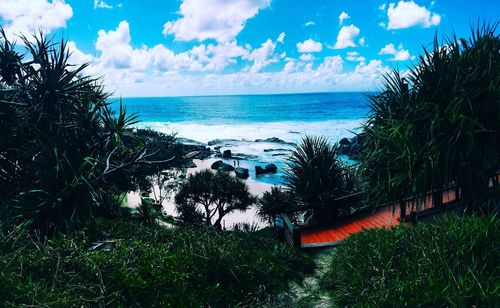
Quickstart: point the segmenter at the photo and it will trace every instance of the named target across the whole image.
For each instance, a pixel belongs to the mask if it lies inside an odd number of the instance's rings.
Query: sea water
[[[345,137],[351,137],[358,132],[369,110],[365,93],[357,92],[346,92],[342,93],[324,93],[261,95],[208,96],[186,97],[122,98],[123,103],[127,108],[128,112],[137,113],[141,122],[138,126],[166,133],[177,133],[178,137],[206,144],[219,138],[219,142],[211,142],[212,147],[220,147],[219,151],[230,149],[233,154],[245,158],[239,161],[239,165],[249,169],[251,180],[277,185],[283,184],[283,172],[286,167],[286,159],[294,145],[298,143],[306,135],[325,136],[332,142],[336,142]],[[255,166],[264,166],[272,162],[278,166],[278,173],[258,176],[255,173]],[[254,142],[258,139],[273,138],[278,138],[285,142]],[[112,108],[118,108],[118,99],[113,99]],[[236,163],[232,158],[225,161],[232,165]]]

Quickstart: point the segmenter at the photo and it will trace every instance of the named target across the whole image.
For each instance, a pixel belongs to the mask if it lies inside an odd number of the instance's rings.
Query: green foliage
[[[43,243],[25,234],[0,234],[0,278],[2,282],[0,289],[0,306],[35,305],[56,307],[85,306],[192,307],[224,307],[242,305],[249,302],[259,303],[286,287],[289,280],[301,278],[299,271],[310,270],[313,265],[311,259],[274,240],[242,233],[227,234],[201,229],[171,229],[129,221],[110,221],[98,220],[93,232],[87,235],[80,233],[71,237],[60,235]],[[115,246],[110,250],[87,250],[93,240],[117,240]]]
[[[41,34],[29,39],[22,37],[31,60],[24,60],[24,55],[19,55],[4,34],[0,41],[4,45],[0,49],[0,153],[0,192],[1,214],[3,219],[10,219],[12,223],[25,223],[43,233],[58,230],[68,230],[72,225],[81,224],[96,212],[93,192],[98,186],[103,193],[122,184],[121,190],[126,190],[128,182],[119,182],[117,175],[123,176],[124,168],[118,167],[131,162],[133,145],[137,143],[128,127],[136,122],[136,116],[127,114],[125,108],[121,106],[118,116],[114,117],[106,102],[107,96],[97,79],[82,75],[87,63],[77,66],[71,65],[68,61],[70,55],[65,40],[56,45]]]
[[[491,26],[484,25],[472,31],[472,39],[447,38],[440,45],[436,37],[432,51],[424,50],[424,55],[420,57],[418,65],[409,69],[408,75],[404,79],[397,71],[385,76],[385,86],[380,94],[369,96],[372,111],[364,127],[366,136],[361,156],[361,163],[375,203],[401,199],[410,195],[415,196],[442,189],[444,185],[455,183],[461,188],[463,197],[472,209],[487,204],[484,200],[488,197],[488,182],[500,165],[500,42],[496,23]]]
[[[275,215],[283,212],[288,209],[295,204],[294,195],[288,191],[283,190],[278,187],[273,186],[270,191],[266,191],[258,201],[258,214],[262,219],[266,220],[271,224]]]
[[[77,228],[96,215],[111,217],[119,214],[119,204],[125,192],[135,189],[148,181],[147,177],[162,169],[176,165],[181,156],[179,147],[175,142],[175,137],[141,130],[135,133],[130,127],[138,122],[137,115],[129,114],[121,102],[117,114],[109,108],[108,95],[98,79],[84,74],[88,64],[76,65],[69,63],[70,53],[64,40],[59,43],[53,42],[42,34],[35,35],[32,39],[21,36],[27,51],[26,57],[11,43],[0,28],[0,216],[13,225],[24,223],[28,227],[44,234],[70,230]],[[150,148],[151,154],[147,154],[146,147]]]
[[[350,171],[339,159],[337,153],[337,144],[331,145],[327,139],[323,137],[316,137],[306,136],[294,150],[290,156],[284,178],[287,186],[300,201],[312,207],[313,209],[314,220],[320,221],[331,221],[340,216],[345,209],[332,206],[332,201],[337,198],[352,192],[354,188],[354,184]]]
[[[256,198],[251,195],[246,184],[241,180],[223,171],[218,171],[215,173],[210,170],[203,170],[189,176],[184,184],[182,184],[175,197],[176,208],[180,218],[184,223],[191,224],[198,224],[202,221],[207,225],[212,225],[220,230],[223,217],[227,214],[237,210],[243,211],[256,202]]]
[[[137,209],[137,215],[139,219],[143,222],[147,224],[153,224],[157,223],[157,220],[161,220],[164,216],[162,205],[154,200],[150,198],[145,198],[143,197],[140,204]]]
[[[490,215],[479,217],[475,216],[463,218],[454,216],[447,217],[434,224],[418,224],[412,227],[400,226],[390,229],[372,229],[350,236],[332,253],[329,271],[322,276],[322,287],[329,291],[339,306],[349,306],[354,305],[388,307],[418,306],[437,307],[492,307],[498,305],[498,292],[500,284],[500,269],[497,264],[500,257],[500,220],[497,216]]]

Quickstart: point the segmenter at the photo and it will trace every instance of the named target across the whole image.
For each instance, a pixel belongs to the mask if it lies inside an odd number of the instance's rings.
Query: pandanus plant
[[[96,211],[95,193],[119,184],[127,168],[147,158],[145,151],[138,148],[138,143],[130,138],[131,125],[137,122],[136,116],[127,114],[125,108],[120,107],[118,115],[114,116],[107,101],[109,94],[105,92],[99,78],[84,75],[89,64],[74,65],[70,63],[70,53],[64,40],[56,44],[41,33],[30,38],[20,36],[28,53],[20,55],[14,45],[0,29],[0,201],[2,218],[13,224],[24,223],[42,233],[60,230],[67,230],[90,219]]]
[[[285,173],[285,180],[287,188],[297,197],[299,202],[306,205],[311,209],[308,212],[311,223],[322,222],[329,222],[338,218],[346,209],[336,207],[332,202],[334,199],[352,192],[354,188],[352,179],[349,170],[340,160],[338,156],[336,144],[331,144],[326,138],[322,137],[305,136],[300,143],[293,151],[288,160],[288,164]]]
[[[473,30],[471,39],[445,38],[440,45],[436,37],[432,50],[424,49],[417,65],[403,77],[396,71],[386,75],[383,90],[377,94],[368,96],[371,112],[364,126],[366,138],[361,157],[362,168],[371,188],[371,195],[375,203],[401,199],[408,196],[421,196],[434,191],[434,203],[440,204],[441,191],[445,185],[458,185],[465,203],[471,209],[476,210],[489,199],[488,182],[500,165],[500,40],[497,30],[498,22],[492,25],[479,25]]]

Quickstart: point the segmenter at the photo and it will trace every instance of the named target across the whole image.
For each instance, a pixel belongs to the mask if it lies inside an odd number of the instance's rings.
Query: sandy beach
[[[247,223],[256,225],[261,228],[266,226],[266,222],[262,221],[257,215],[257,211],[256,206],[252,206],[247,210],[243,212],[238,211],[225,215],[223,221],[223,226],[229,229],[232,228],[234,224],[241,223]],[[249,177],[245,182],[248,186],[250,193],[259,197],[263,195],[263,193],[270,190],[272,186],[271,184],[263,183]],[[191,174],[204,169],[210,169],[211,164],[219,159],[216,158],[210,158],[204,160],[196,159],[192,161],[196,164],[196,167],[187,169],[187,174]],[[140,196],[138,192],[129,192],[127,195],[127,206],[131,208],[136,208],[140,203]],[[163,203],[164,211],[169,215],[175,216],[177,215],[172,195],[171,197],[166,199]],[[157,185],[154,189],[158,189]],[[153,196],[152,192],[151,196]]]

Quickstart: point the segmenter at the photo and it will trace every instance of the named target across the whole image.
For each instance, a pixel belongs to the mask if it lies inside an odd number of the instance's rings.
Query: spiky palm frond
[[[445,184],[456,183],[461,187],[469,203],[483,199],[488,180],[500,165],[500,76],[500,40],[496,31],[496,24],[479,26],[472,30],[472,39],[445,38],[440,45],[436,36],[432,50],[424,49],[417,66],[410,69],[405,79],[396,72],[386,75],[384,88],[379,94],[368,96],[370,103],[371,113],[364,127],[367,136],[361,160],[365,174],[371,184],[373,197],[379,202],[390,200],[398,200],[410,195],[422,195],[428,192],[442,189]]]
[[[288,161],[285,173],[285,181],[290,189],[306,202],[318,206],[325,206],[331,198],[341,192],[343,170],[340,162],[337,156],[337,149],[336,145],[331,145],[326,138],[306,136],[301,142],[293,151]]]

